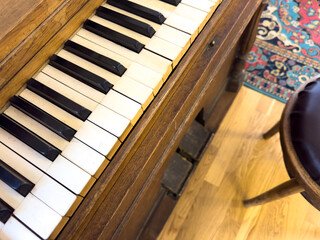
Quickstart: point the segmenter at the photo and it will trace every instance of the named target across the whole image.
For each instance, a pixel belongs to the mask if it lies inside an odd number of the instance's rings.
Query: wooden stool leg
[[[255,206],[279,199],[290,195],[304,191],[304,189],[299,185],[297,181],[293,178],[288,181],[283,183],[276,187],[262,194],[250,199],[246,200],[243,201],[244,206],[247,207]]]
[[[266,139],[270,138],[271,137],[279,131],[280,121],[278,121],[272,128],[265,133],[263,134],[263,138]]]

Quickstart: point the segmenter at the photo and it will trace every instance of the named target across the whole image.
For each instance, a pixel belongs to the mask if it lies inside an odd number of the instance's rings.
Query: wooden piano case
[[[242,70],[244,65],[244,60],[253,43],[259,17],[267,1],[257,0],[223,0],[219,7],[176,68],[142,117],[127,138],[112,160],[60,234],[57,239],[133,239],[138,238],[156,200],[161,187],[160,180],[167,165],[177,148],[182,137],[197,116],[201,111],[204,124],[210,116],[216,118],[215,125],[219,124],[225,112],[225,108],[216,107],[223,99],[225,89],[235,92],[241,85]],[[8,44],[0,48],[0,102],[1,106],[30,78],[81,24],[103,1],[99,0],[64,0],[37,0],[33,0],[34,5],[29,8],[35,10],[42,18],[32,26],[25,24],[34,19],[34,14],[26,12],[22,14],[26,22],[22,21],[23,27],[16,27],[0,38],[0,44]],[[51,4],[51,8],[47,11],[40,10]],[[25,34],[17,39],[17,33]],[[16,1],[5,0],[8,4]],[[210,128],[217,129],[216,125]]]

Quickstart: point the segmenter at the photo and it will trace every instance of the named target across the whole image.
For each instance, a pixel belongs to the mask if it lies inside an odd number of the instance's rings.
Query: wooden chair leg
[[[263,138],[266,139],[270,138],[271,137],[279,131],[280,121],[278,121],[272,128],[265,133],[263,134]]]
[[[246,200],[243,201],[244,206],[247,207],[255,206],[259,205],[279,199],[290,195],[304,191],[304,189],[299,185],[297,181],[293,178],[266,192],[253,198]]]

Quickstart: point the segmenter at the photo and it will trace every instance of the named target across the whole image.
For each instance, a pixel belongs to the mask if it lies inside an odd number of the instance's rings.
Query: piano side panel
[[[223,79],[214,79],[218,72],[236,44],[245,28],[261,2],[253,0],[244,0],[238,1],[224,0],[220,7],[171,76],[165,85],[129,137],[88,195],[59,237],[59,239],[111,239],[116,232],[126,231],[125,225],[131,222],[126,220],[131,218],[130,207],[135,208],[132,204],[139,195],[148,193],[140,192],[159,160],[167,161],[168,157],[172,154],[183,134],[197,114],[205,104],[205,96],[209,89],[215,88],[217,93],[223,84]],[[209,46],[213,39],[217,42],[213,48]],[[172,145],[166,150],[170,141]]]
[[[72,34],[94,11],[104,0],[65,0],[62,4],[57,7],[53,13],[44,21],[1,62],[0,63],[0,108],[22,87],[27,80],[35,74],[48,59]]]

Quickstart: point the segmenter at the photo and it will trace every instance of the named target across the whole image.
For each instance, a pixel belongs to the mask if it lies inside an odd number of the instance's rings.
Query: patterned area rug
[[[320,2],[316,0],[271,0],[263,13],[261,18],[256,42],[248,57],[247,63],[245,68],[246,72],[245,85],[267,95],[275,98],[285,103],[296,88],[311,77],[320,73]]]

